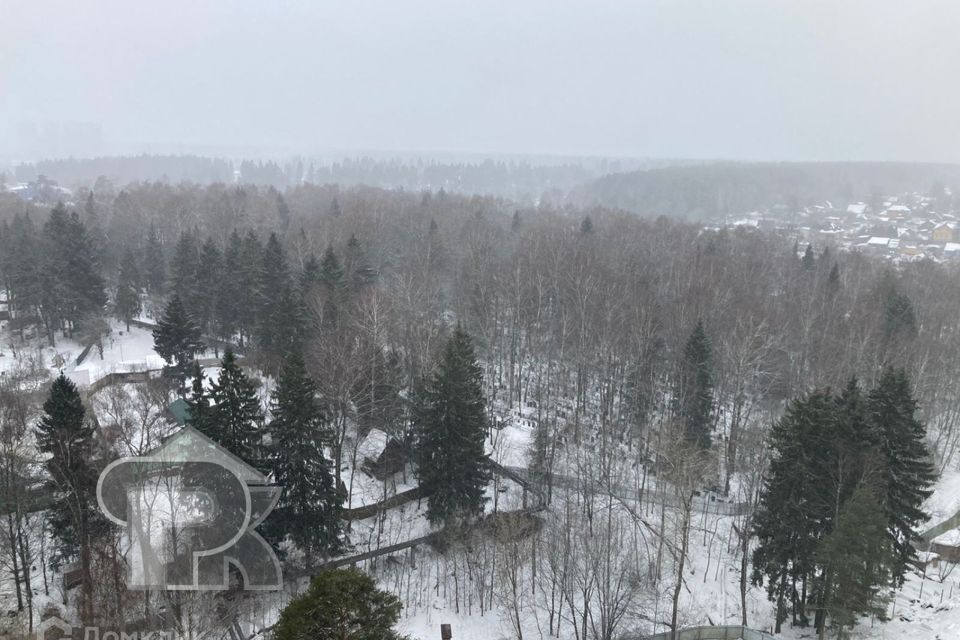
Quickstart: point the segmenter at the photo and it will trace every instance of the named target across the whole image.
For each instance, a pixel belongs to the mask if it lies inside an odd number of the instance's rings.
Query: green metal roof
[[[190,407],[186,400],[182,398],[179,398],[168,406],[168,410],[173,416],[177,423],[181,425],[185,425],[190,417]]]

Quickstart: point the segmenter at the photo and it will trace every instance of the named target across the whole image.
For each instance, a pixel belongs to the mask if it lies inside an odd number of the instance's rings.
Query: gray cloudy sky
[[[126,143],[126,150],[148,143],[186,148],[243,147],[306,152],[324,150],[433,150],[759,159],[851,159],[960,160],[960,37],[960,4],[954,0],[481,0],[340,0],[336,1],[232,0],[0,0],[0,131],[11,135],[21,121],[99,121],[107,141]]]

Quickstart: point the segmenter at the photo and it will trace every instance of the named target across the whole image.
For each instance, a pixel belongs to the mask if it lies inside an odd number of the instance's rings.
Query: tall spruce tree
[[[759,541],[753,556],[753,582],[759,585],[766,579],[768,597],[776,606],[776,630],[786,620],[788,602],[796,621],[806,624],[805,602],[793,596],[799,591],[798,584],[812,583],[816,569],[815,554],[817,545],[829,525],[831,512],[830,493],[826,477],[813,469],[828,437],[836,405],[829,390],[819,390],[791,403],[784,415],[773,427],[770,440],[773,457],[760,497],[758,509],[754,517],[754,532]]]
[[[191,368],[191,388],[190,393],[186,400],[189,410],[187,424],[213,439],[218,435],[215,431],[216,427],[213,423],[215,416],[215,408],[211,403],[211,396],[205,385],[205,378],[200,363],[195,360]]]
[[[267,358],[275,362],[282,353],[276,320],[276,314],[284,295],[289,291],[292,281],[284,250],[276,234],[271,234],[264,250],[261,275],[261,286],[259,298],[257,345]]]
[[[259,238],[250,230],[242,239],[240,251],[240,284],[237,308],[239,312],[237,316],[238,331],[241,346],[254,337],[260,319],[259,312],[262,304],[261,291],[264,286],[263,272],[264,250]]]
[[[263,413],[256,390],[256,385],[243,371],[237,362],[234,353],[228,349],[221,360],[221,369],[217,381],[212,385],[210,396],[213,403],[212,415],[209,422],[210,426],[207,435],[235,455],[252,464],[261,464],[263,455],[261,438],[263,419]]]
[[[918,526],[929,518],[921,507],[932,492],[930,488],[936,477],[925,442],[926,432],[925,425],[916,418],[917,408],[908,376],[904,370],[887,368],[883,373],[877,385],[868,396],[866,405],[867,417],[870,427],[878,437],[884,461],[882,502],[887,513],[889,530],[897,560],[893,568],[897,584],[902,584],[909,562],[916,556],[912,541]]]
[[[224,254],[223,267],[219,284],[219,290],[216,302],[216,334],[225,340],[231,341],[239,331],[241,322],[240,318],[242,313],[241,304],[243,298],[242,265],[243,240],[235,229],[229,237]]]
[[[711,442],[711,431],[713,419],[713,379],[711,346],[702,322],[698,321],[685,346],[679,367],[677,383],[674,394],[674,412],[682,422],[687,440],[703,449],[709,449]]]
[[[92,466],[95,433],[92,423],[87,419],[80,394],[76,386],[61,373],[54,381],[48,398],[43,405],[43,414],[36,428],[37,448],[49,457],[44,464],[53,484],[54,502],[48,513],[48,527],[57,544],[56,558],[61,560],[79,559],[84,597],[82,603],[82,616],[85,621],[91,620],[92,593],[91,554],[92,541],[103,521],[99,514],[96,495],[97,473]]]
[[[861,616],[870,615],[884,619],[891,596],[890,588],[894,581],[895,554],[886,531],[886,521],[881,504],[868,485],[860,485],[844,505],[834,528],[817,547],[816,558],[824,573],[821,607],[829,616],[832,625],[838,629],[838,637],[843,638],[845,629],[853,626]]]
[[[86,229],[76,212],[68,214],[63,204],[59,202],[52,210],[43,230],[44,241],[40,283],[40,312],[52,344],[57,328],[62,328],[69,336],[83,320],[100,316],[107,301],[103,279],[100,273],[100,260],[93,247]]]
[[[816,264],[816,260],[812,244],[808,244],[804,252],[801,262],[802,268],[807,271],[814,271]]]
[[[354,235],[352,234],[348,240],[345,253],[344,270],[352,290],[357,291],[376,280],[376,271],[368,264],[361,241]]]
[[[182,233],[175,247],[170,270],[170,291],[175,294],[191,309],[195,309],[199,296],[198,278],[200,266],[200,253],[197,238],[198,233],[194,230]]]
[[[484,450],[486,430],[485,402],[482,390],[482,376],[469,335],[459,325],[448,340],[439,363],[427,385],[416,397],[413,413],[420,485],[429,500],[427,514],[429,521],[434,524],[474,517],[483,512],[484,490],[490,479],[489,459]]]
[[[166,279],[166,265],[160,237],[155,228],[151,225],[144,252],[141,272],[144,277],[144,285],[149,293],[155,295],[162,293]]]
[[[295,352],[288,355],[281,369],[279,379],[271,399],[269,463],[275,483],[283,487],[283,494],[268,523],[272,539],[282,538],[285,533],[309,555],[331,556],[340,551],[343,544],[343,529],[341,521],[341,508],[345,495],[336,487],[330,462],[323,452],[333,437],[318,399],[316,385],[308,376],[302,357]]]
[[[153,333],[155,351],[166,361],[165,373],[181,385],[181,389],[192,362],[196,355],[204,350],[199,328],[185,308],[179,296],[174,294],[165,307],[163,315]]]
[[[121,259],[118,277],[114,297],[114,312],[117,318],[124,322],[129,332],[131,320],[139,315],[142,309],[142,303],[140,293],[140,275],[137,260],[132,250],[128,248]]]
[[[207,238],[200,249],[196,287],[197,293],[196,307],[190,308],[203,333],[210,335],[219,333],[217,329],[217,307],[222,292],[221,287],[223,280],[223,256],[219,248],[212,238]]]

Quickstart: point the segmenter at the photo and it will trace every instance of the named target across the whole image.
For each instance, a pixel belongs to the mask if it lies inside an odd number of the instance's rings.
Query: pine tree
[[[305,298],[307,298],[315,286],[319,283],[320,275],[320,262],[312,252],[304,262],[299,278],[299,285]]]
[[[335,485],[331,464],[324,453],[324,446],[331,441],[332,435],[317,397],[317,387],[308,376],[302,357],[297,353],[291,353],[283,364],[277,386],[272,395],[271,411],[269,459],[275,483],[284,488],[282,496],[268,523],[275,539],[288,532],[295,544],[309,555],[333,556],[342,548],[343,529],[340,517],[344,495]]]
[[[142,309],[142,303],[140,293],[140,276],[136,258],[132,250],[128,248],[125,252],[121,260],[114,300],[114,312],[118,319],[123,320],[129,332],[131,320],[139,315]]]
[[[285,230],[289,227],[290,221],[290,209],[283,196],[278,193],[276,205],[277,209],[277,214],[281,229]]]
[[[339,324],[347,291],[347,280],[346,275],[339,259],[331,247],[327,247],[320,262],[319,283],[319,289],[321,305],[318,312],[321,325],[326,329],[335,329]]]
[[[288,282],[283,288],[273,314],[273,348],[278,357],[282,359],[289,354],[302,352],[308,340],[308,312],[301,292]]]
[[[221,286],[223,278],[223,257],[219,248],[211,237],[204,242],[200,250],[196,288],[197,294],[197,306],[191,308],[203,333],[210,334],[217,334],[217,308],[221,293]]]
[[[261,275],[261,286],[259,299],[257,345],[267,358],[275,360],[282,354],[275,319],[282,298],[288,291],[292,282],[284,251],[276,234],[271,234],[264,250]]]
[[[103,279],[100,273],[99,257],[94,250],[86,229],[76,212],[69,215],[61,202],[53,208],[43,230],[44,243],[40,282],[40,310],[52,344],[54,330],[62,327],[69,336],[83,319],[100,316],[107,301]]]
[[[834,263],[829,273],[828,278],[828,289],[832,292],[838,290],[840,286],[840,272],[838,264]]]
[[[235,455],[250,463],[259,463],[262,459],[260,426],[263,422],[263,415],[255,384],[241,369],[232,351],[228,349],[221,360],[221,369],[218,379],[212,386],[210,395],[214,405],[208,435],[216,442]]]
[[[895,287],[890,287],[885,300],[884,321],[884,328],[887,338],[902,335],[907,337],[915,335],[917,330],[916,318],[913,305],[909,297],[900,293]]]
[[[224,255],[215,308],[215,318],[216,334],[225,340],[231,341],[239,330],[241,323],[240,319],[243,312],[241,304],[244,295],[243,288],[243,240],[235,229],[228,239]]]
[[[371,268],[366,259],[362,245],[355,235],[351,235],[348,240],[345,254],[344,269],[349,285],[353,291],[359,291],[365,286],[372,283],[376,280],[376,274],[373,268]]]
[[[592,234],[594,227],[591,217],[588,215],[583,218],[581,222],[580,229],[581,234],[586,235]]]
[[[216,408],[211,405],[211,397],[205,386],[205,378],[200,363],[195,360],[192,367],[191,375],[192,379],[190,394],[186,400],[189,410],[187,424],[213,439],[217,436],[213,422]]]
[[[753,582],[760,585],[766,577],[768,598],[777,605],[776,617],[777,633],[787,614],[787,602],[792,601],[795,615],[800,614],[802,624],[806,619],[802,603],[790,598],[796,583],[812,579],[816,566],[815,558],[816,546],[829,525],[832,512],[832,494],[823,475],[813,470],[822,451],[836,410],[836,402],[828,390],[819,390],[791,403],[783,417],[774,426],[769,439],[773,457],[760,497],[758,509],[754,519],[754,532],[759,541],[753,556]]]
[[[153,333],[155,351],[168,363],[164,373],[178,381],[182,386],[194,357],[204,349],[199,328],[185,308],[179,296],[174,294],[165,307],[163,315]]]
[[[194,230],[182,233],[174,249],[174,255],[171,262],[170,285],[169,290],[176,295],[191,309],[196,308],[199,296],[198,278],[200,266],[200,257],[199,248],[196,238],[198,233]]]
[[[912,541],[918,526],[929,518],[921,507],[932,492],[930,488],[936,477],[925,442],[926,428],[915,416],[917,408],[906,371],[887,368],[883,373],[877,385],[870,393],[867,400],[867,418],[870,427],[879,439],[884,462],[882,501],[888,517],[888,527],[896,557],[894,573],[898,585],[902,584],[909,562],[916,556]]]
[[[48,527],[57,544],[57,558],[61,560],[80,559],[84,596],[84,620],[90,620],[92,597],[91,554],[91,542],[103,522],[98,513],[96,494],[97,473],[92,466],[95,432],[92,424],[87,419],[80,394],[76,386],[61,373],[52,385],[49,396],[43,406],[43,414],[37,426],[37,448],[49,457],[44,464],[53,484],[54,492],[54,503],[48,514]]]
[[[682,422],[687,440],[703,449],[710,448],[713,411],[713,390],[712,355],[710,342],[706,334],[702,321],[698,321],[686,344],[679,368],[678,379],[674,396],[674,412]]]
[[[144,276],[144,283],[148,292],[155,295],[162,293],[166,279],[166,267],[162,244],[155,228],[151,225],[146,244],[141,272]]]
[[[84,217],[83,221],[89,236],[90,249],[96,256],[105,257],[108,251],[108,243],[97,208],[93,191],[89,191],[84,207]]]
[[[391,593],[378,589],[373,579],[357,568],[325,570],[314,578],[306,592],[292,601],[282,612],[273,635],[275,640],[404,640],[393,628],[399,619],[402,606],[400,600]]]
[[[484,449],[486,430],[485,403],[482,391],[482,372],[476,360],[471,339],[459,325],[447,343],[439,363],[425,389],[418,395],[413,413],[417,444],[420,486],[428,497],[427,518],[434,524],[478,516],[483,511],[484,489],[490,478],[489,461]]]
[[[815,257],[813,248],[812,244],[808,244],[806,248],[803,256],[801,260],[801,264],[803,269],[807,271],[813,271],[815,268]]]
[[[320,282],[330,293],[339,293],[346,286],[346,278],[344,270],[338,257],[332,247],[328,247],[325,251],[321,260],[320,267]]]
[[[886,522],[881,505],[869,487],[861,484],[846,502],[833,530],[819,544],[816,554],[818,563],[824,570],[824,585],[821,606],[829,615],[833,626],[837,628],[839,637],[843,637],[844,628],[854,626],[860,616],[869,615],[884,619],[891,595],[888,588],[894,583],[893,569],[896,559],[885,529]]]
[[[3,257],[9,261],[5,270],[8,281],[8,308],[13,317],[31,314],[37,312],[43,298],[41,287],[44,279],[42,271],[43,264],[41,260],[43,253],[40,248],[41,241],[36,228],[29,215],[14,215],[9,231],[9,242]],[[20,332],[23,337],[23,325],[21,324]]]
[[[263,275],[264,249],[260,241],[252,231],[243,237],[240,255],[240,287],[238,299],[238,307],[239,313],[237,317],[241,345],[245,344],[246,340],[253,338],[258,326],[260,318],[259,313],[262,305],[261,292],[264,287],[264,280]]]

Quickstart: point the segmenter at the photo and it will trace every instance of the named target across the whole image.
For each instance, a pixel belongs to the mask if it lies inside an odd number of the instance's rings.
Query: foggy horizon
[[[960,59],[960,44],[951,35],[960,7],[935,0],[922,0],[906,6],[894,2],[798,3],[740,0],[720,5],[688,1],[636,3],[576,1],[559,6],[542,0],[519,3],[370,2],[353,4],[292,2],[280,4],[209,2],[204,4],[97,2],[96,10],[71,2],[11,0],[3,13],[10,18],[0,41],[0,149],[0,158],[31,160],[60,154],[86,156],[141,152],[307,154],[362,152],[576,157],[957,162],[960,158],[960,131],[953,115],[960,107],[960,93],[948,85],[953,60]],[[29,124],[91,123],[58,148],[31,138]]]

